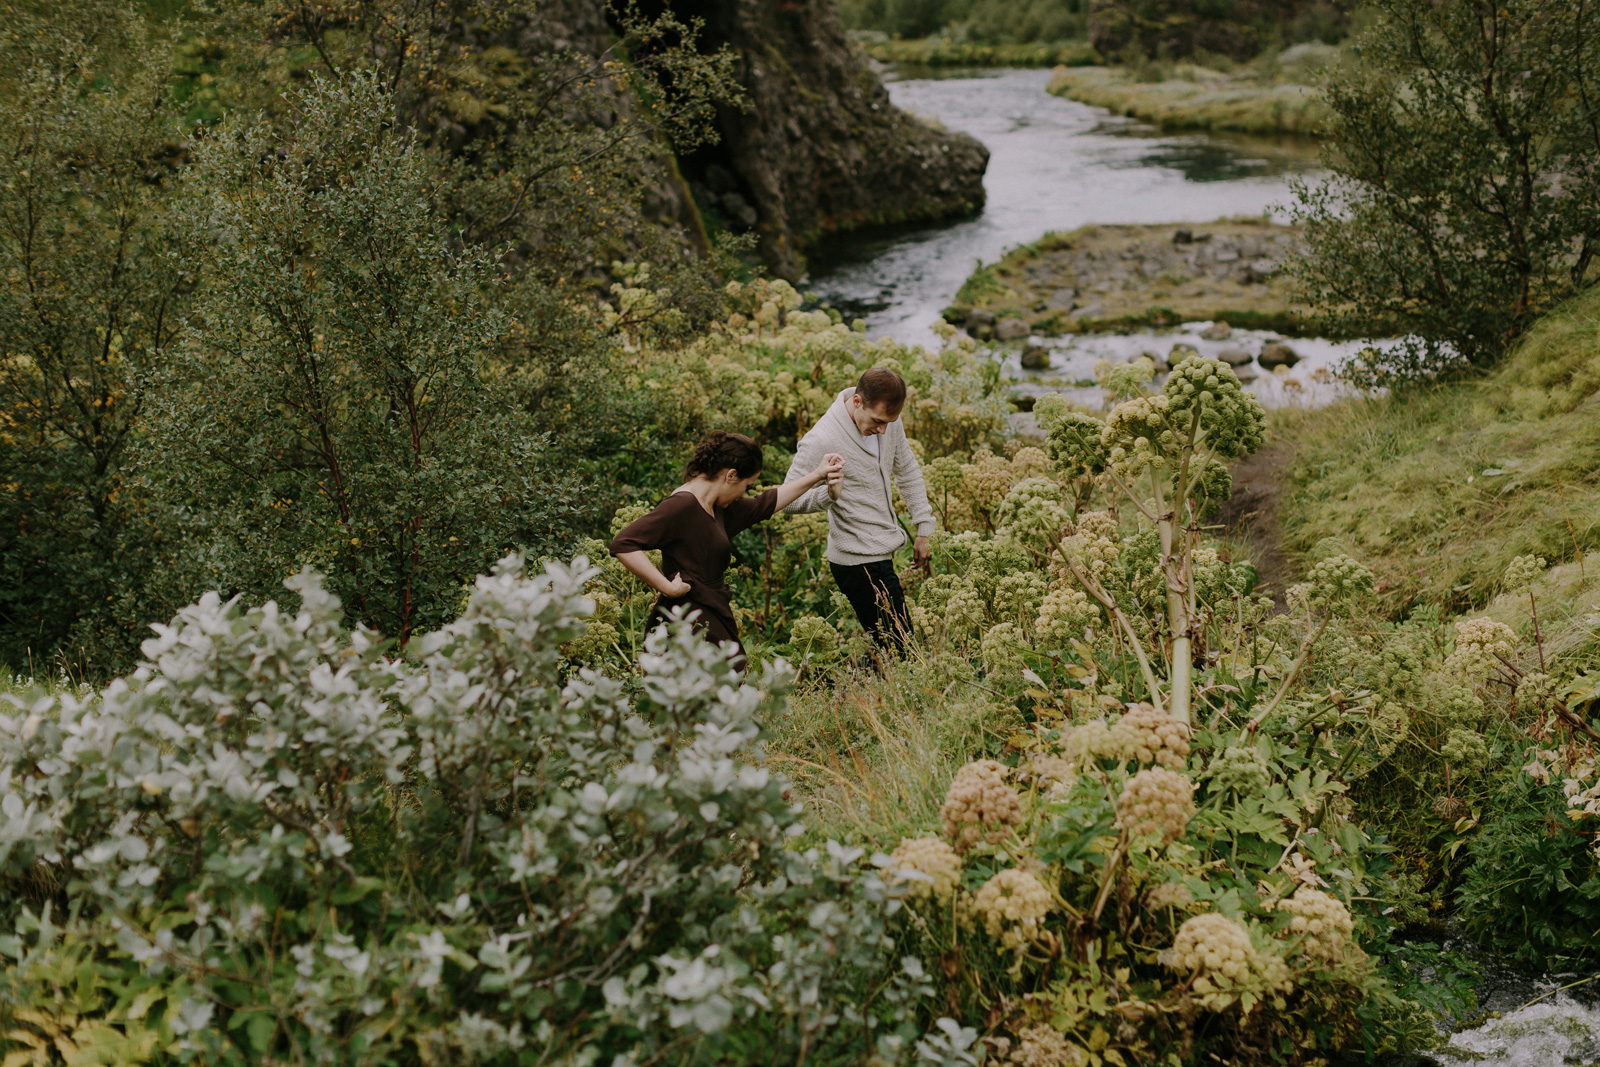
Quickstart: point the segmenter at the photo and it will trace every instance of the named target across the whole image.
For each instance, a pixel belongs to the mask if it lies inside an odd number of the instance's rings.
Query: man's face
[[[891,413],[883,402],[870,406],[866,405],[857,394],[851,397],[847,407],[853,421],[863,435],[875,435],[884,433],[890,424],[898,420],[901,412],[897,411]]]

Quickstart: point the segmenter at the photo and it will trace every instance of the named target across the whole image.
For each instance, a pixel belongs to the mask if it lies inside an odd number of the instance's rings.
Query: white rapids
[[[1473,1029],[1456,1032],[1445,1046],[1428,1055],[1446,1067],[1471,1064],[1516,1067],[1562,1067],[1600,1064],[1600,1006],[1587,1006],[1563,993],[1549,999],[1517,1009]]]

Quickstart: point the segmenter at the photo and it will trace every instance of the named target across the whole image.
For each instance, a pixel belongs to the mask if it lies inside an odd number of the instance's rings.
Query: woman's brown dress
[[[613,555],[631,551],[661,550],[661,573],[670,580],[676,574],[692,587],[684,597],[659,597],[644,627],[647,634],[665,620],[672,609],[685,604],[700,611],[692,628],[712,643],[731,641],[738,647],[738,661],[743,662],[744,652],[731,606],[731,592],[723,578],[731,558],[731,537],[775,514],[778,490],[774,487],[758,495],[739,499],[709,515],[694,495],[684,490],[674,494],[620,532],[608,546]]]

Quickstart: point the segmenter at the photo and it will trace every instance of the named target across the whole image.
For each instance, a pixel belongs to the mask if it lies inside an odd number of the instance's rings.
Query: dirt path
[[[1264,447],[1232,468],[1233,482],[1231,498],[1222,511],[1220,521],[1225,527],[1224,536],[1242,547],[1259,574],[1258,592],[1270,596],[1283,608],[1285,591],[1297,576],[1296,569],[1285,552],[1278,522],[1278,508],[1284,471],[1295,453],[1291,444],[1276,443]]]

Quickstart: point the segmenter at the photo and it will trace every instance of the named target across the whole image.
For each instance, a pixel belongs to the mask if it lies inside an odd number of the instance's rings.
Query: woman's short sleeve
[[[608,547],[613,556],[632,551],[649,551],[667,547],[681,535],[679,519],[686,505],[699,507],[698,502],[689,494],[675,494],[665,499],[650,512],[636,520],[618,533]]]
[[[746,497],[735,501],[723,509],[723,524],[728,537],[732,537],[743,530],[768,519],[774,514],[776,509],[778,489],[773,487],[753,497]]]

